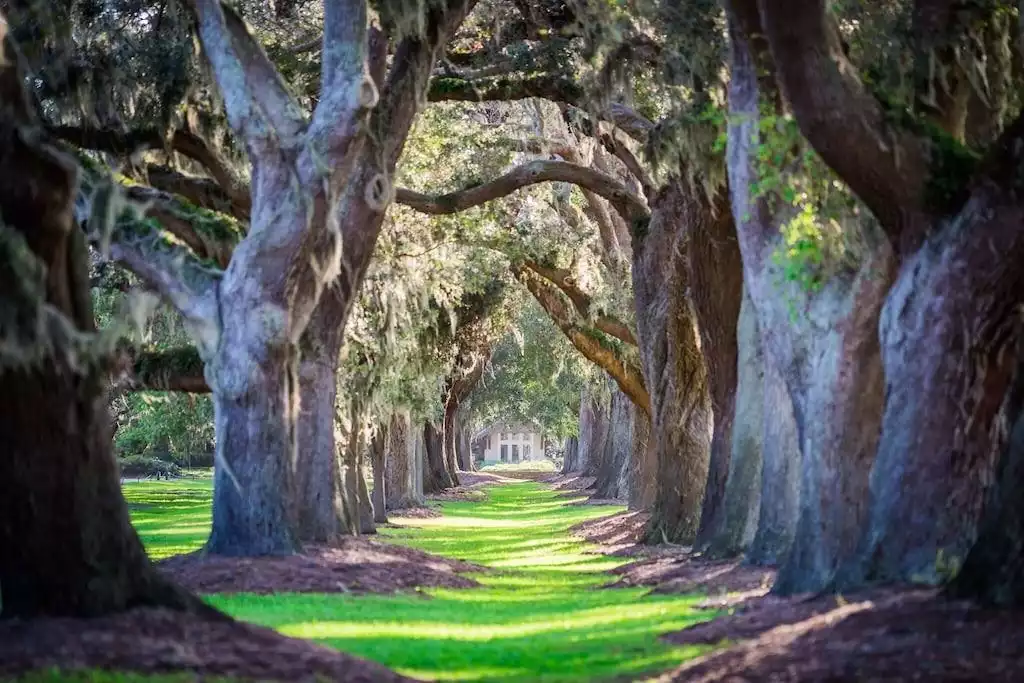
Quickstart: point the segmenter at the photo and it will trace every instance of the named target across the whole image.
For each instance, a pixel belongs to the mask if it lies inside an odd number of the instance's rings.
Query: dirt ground
[[[612,572],[619,578],[608,586],[649,586],[653,592],[703,592],[708,596],[700,606],[728,612],[715,619],[663,637],[675,644],[734,644],[687,663],[655,680],[662,682],[737,683],[745,682],[802,683],[892,681],[1024,682],[1024,612],[986,610],[967,603],[945,600],[936,590],[907,587],[882,589],[841,596],[833,595],[778,597],[767,594],[776,576],[773,568],[746,566],[737,561],[708,561],[679,546],[643,546],[638,543],[648,516],[629,512],[579,524],[572,531],[601,547],[600,553],[637,558]]]
[[[331,546],[308,546],[304,554],[284,557],[246,558],[207,556],[195,553],[171,557],[158,563],[160,569],[188,588],[200,594],[249,592],[260,594],[279,592],[356,593],[390,593],[413,590],[420,587],[473,587],[478,583],[459,574],[464,572],[487,571],[484,567],[445,558],[410,548],[363,537],[344,537]]]
[[[164,610],[138,609],[118,616],[89,619],[44,619],[0,621],[0,678],[12,677],[30,671],[55,667],[65,670],[83,668],[145,673],[192,672],[198,680],[211,676],[233,676],[248,680],[305,681],[333,681],[351,683],[396,683],[413,680],[397,674],[380,665],[299,639],[288,638],[268,629],[231,620],[213,621]]]

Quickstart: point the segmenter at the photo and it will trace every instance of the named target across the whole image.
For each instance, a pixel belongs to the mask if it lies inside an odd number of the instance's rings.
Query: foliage
[[[491,571],[474,576],[484,587],[458,590],[433,589],[410,595],[214,595],[208,600],[233,616],[378,661],[407,675],[429,680],[578,682],[608,679],[637,679],[705,652],[708,647],[673,647],[658,639],[657,635],[713,618],[716,612],[696,609],[697,596],[652,594],[641,588],[598,590],[608,579],[606,572],[624,561],[592,553],[592,547],[572,536],[569,529],[578,523],[624,510],[617,506],[581,506],[534,482],[488,488],[485,502],[443,502],[443,517],[411,520],[407,527],[400,518],[391,518],[396,525],[378,530],[385,540],[489,566]],[[202,542],[201,530],[209,524],[209,486],[203,482],[127,484],[124,488],[141,536],[152,556],[161,557],[198,548]]]
[[[213,407],[209,396],[162,392],[115,393],[111,407],[115,417],[115,448],[122,455],[154,455],[182,466],[207,464],[207,454],[213,451]],[[189,345],[189,338],[178,315],[171,307],[158,303],[155,298],[136,289],[138,282],[135,276],[114,265],[102,265],[93,278],[94,313],[99,329],[110,331],[120,339],[143,351],[164,351]]]
[[[488,371],[468,400],[473,425],[483,426],[497,420],[516,422],[537,422],[548,436],[560,439],[577,434],[580,395],[583,385],[598,372],[580,356],[534,301],[530,300],[523,307],[511,330],[497,345]]]
[[[782,240],[772,257],[784,281],[796,283],[802,291],[812,294],[820,290],[831,277],[859,262],[863,245],[859,239],[861,229],[858,222],[864,220],[865,211],[848,189],[814,151],[803,137],[793,117],[766,110],[759,121],[759,144],[757,152],[756,178],[751,188],[752,198],[766,200],[772,212],[789,218],[781,225]]]

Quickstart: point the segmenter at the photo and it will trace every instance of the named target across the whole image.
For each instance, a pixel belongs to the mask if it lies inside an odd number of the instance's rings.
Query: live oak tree
[[[0,540],[6,550],[0,558],[0,614],[6,618],[46,616],[98,616],[140,606],[156,606],[214,614],[211,608],[155,571],[130,523],[111,446],[110,421],[105,401],[107,374],[113,350],[110,338],[97,332],[90,299],[87,245],[72,216],[78,172],[74,160],[57,149],[44,132],[24,86],[26,76],[17,46],[8,34],[6,18],[0,15],[0,39],[4,44],[0,65],[0,154],[5,169],[18,169],[18,173],[4,173],[0,186],[0,272],[3,278],[0,324],[0,396],[0,434],[6,449],[0,464]]]

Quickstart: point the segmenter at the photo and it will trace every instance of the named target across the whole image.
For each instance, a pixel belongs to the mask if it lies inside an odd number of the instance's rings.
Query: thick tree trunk
[[[409,415],[405,413],[396,413],[392,418],[390,426],[384,477],[387,509],[392,510],[418,506],[424,503],[422,487],[423,465],[422,431],[417,429],[413,435]]]
[[[714,416],[714,428],[710,453],[709,468],[698,531],[694,544],[695,548],[705,550],[724,523],[726,485],[731,463],[735,402],[737,387],[737,327],[743,295],[742,260],[727,194],[723,191],[715,204],[713,220],[697,224],[700,228],[689,233],[686,252],[690,273],[690,292],[701,336],[701,347],[707,370],[707,378]]]
[[[713,417],[704,363],[692,308],[687,296],[688,282],[685,235],[705,229],[715,219],[706,203],[673,184],[662,190],[654,200],[651,220],[644,233],[639,231],[633,245],[633,278],[637,312],[637,327],[645,380],[651,399],[651,434],[657,461],[655,502],[647,534],[651,542],[692,542],[697,531],[709,464]]]
[[[656,494],[655,475],[657,464],[651,441],[650,417],[642,412],[634,411],[632,450],[629,477],[628,505],[630,510],[648,510],[653,506]]]
[[[788,557],[796,532],[800,509],[801,460],[797,425],[791,396],[777,364],[761,347],[763,370],[761,389],[762,430],[759,438],[762,460],[757,528],[746,557],[747,562],[755,565],[778,566]]]
[[[461,412],[456,415],[455,425],[456,431],[456,455],[460,470],[467,472],[472,472],[476,470],[475,461],[472,453],[470,440],[471,434],[468,427],[464,425]]]
[[[337,365],[342,333],[337,321],[327,319],[318,311],[313,317],[303,338],[302,349],[303,356],[299,368],[300,408],[297,437],[298,447],[295,469],[297,494],[295,500],[299,539],[304,542],[325,543],[339,535],[355,532],[354,521],[348,518],[344,486],[339,465],[335,435],[335,405],[337,390]]]
[[[285,340],[275,341],[260,338],[249,322],[251,315],[242,309],[225,309],[221,348],[213,363],[207,365],[208,380],[213,390],[216,442],[212,529],[206,547],[209,553],[234,556],[284,555],[299,551],[299,540],[293,505],[294,488],[293,469],[296,453],[295,427],[299,398],[297,388],[297,350]]]
[[[111,423],[105,395],[108,367],[98,358],[83,358],[56,329],[56,316],[60,316],[64,333],[93,334],[95,329],[89,289],[86,240],[72,220],[72,206],[77,185],[74,161],[47,146],[21,91],[23,81],[12,46],[0,31],[3,47],[0,80],[0,163],[6,171],[0,175],[0,386],[0,543],[0,610],[3,617],[69,616],[92,617],[145,605],[213,612],[210,607],[163,577],[153,568],[129,519],[111,446]]]
[[[628,497],[630,471],[632,463],[634,423],[636,408],[625,394],[614,388],[610,405],[607,432],[594,486],[596,499],[622,499]]]
[[[387,522],[386,502],[387,496],[385,475],[389,436],[386,427],[378,425],[373,438],[371,448],[371,459],[373,483],[371,498],[374,522],[380,524]]]
[[[429,421],[425,421],[423,429],[423,435],[425,447],[425,457],[423,477],[423,491],[428,494],[440,493],[446,489],[455,486],[445,458],[443,444],[444,443],[442,430]]]
[[[759,107],[767,93],[760,93],[757,68],[745,38],[734,33],[732,77],[730,87],[729,176],[734,216],[744,218],[737,223],[746,283],[756,309],[766,363],[766,399],[775,390],[774,370],[779,372],[790,401],[778,395],[775,406],[792,407],[800,446],[799,522],[789,553],[773,590],[782,593],[822,590],[832,582],[839,564],[854,551],[867,510],[867,480],[879,436],[884,395],[877,331],[879,310],[891,279],[894,258],[877,227],[862,218],[858,229],[851,215],[847,237],[861,241],[865,254],[853,268],[836,264],[817,293],[804,292],[798,284],[780,281],[772,262],[781,242],[779,225],[785,217],[771,212],[766,201],[752,196],[750,188],[756,180]],[[770,477],[791,473],[784,444],[765,442],[762,502],[771,504],[770,488],[792,491],[790,483],[784,478],[771,485]],[[791,313],[792,307],[803,312],[796,320]],[[765,425],[773,419],[765,412]],[[762,515],[761,524],[772,521]]]
[[[585,387],[582,391],[579,424],[579,470],[584,476],[596,477],[602,466],[608,430],[608,424],[609,398],[593,389]]]
[[[843,573],[842,585],[855,586],[868,582],[910,581],[936,584],[946,579],[950,566],[961,563],[976,537],[985,491],[992,481],[996,457],[1003,447],[998,417],[1016,364],[1016,339],[1020,327],[1019,307],[1024,300],[1024,230],[1024,208],[1008,175],[995,174],[991,183],[981,183],[958,217],[931,235],[915,255],[905,261],[885,305],[881,326],[887,400],[877,458],[871,473],[871,513],[856,556]],[[1007,155],[1015,161],[1006,174],[1017,172],[1020,140],[1007,144]],[[1024,119],[1015,124],[1024,136]]]
[[[1024,495],[1020,495],[1024,488],[1024,361],[1024,354],[1019,351],[1016,378],[1004,409],[1004,416],[1009,426],[1009,439],[1000,461],[995,484],[989,497],[977,540],[968,553],[962,569],[947,591],[952,597],[974,599],[986,605],[1024,607]]]
[[[741,555],[750,547],[757,529],[761,502],[762,470],[762,448],[764,436],[764,363],[761,349],[755,309],[745,288],[737,330],[738,364],[734,419],[732,433],[732,449],[723,505],[723,518],[721,526],[713,538],[706,552],[710,557],[727,558]]]
[[[563,465],[561,470],[563,474],[568,474],[580,471],[579,448],[579,441],[578,437],[570,437],[566,439],[564,448]]]
[[[345,491],[344,498],[348,512],[348,517],[354,524],[353,533],[364,534],[376,534],[370,497],[364,474],[364,454],[366,450],[364,435],[364,426],[363,409],[357,404],[350,406],[349,431],[344,450],[342,468],[342,479]]]

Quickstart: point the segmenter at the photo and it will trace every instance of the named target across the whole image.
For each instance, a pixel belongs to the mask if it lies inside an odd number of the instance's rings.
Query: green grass
[[[489,566],[493,570],[473,576],[484,585],[473,589],[435,589],[399,596],[361,596],[306,594],[209,596],[211,602],[236,617],[272,627],[288,635],[310,639],[382,663],[405,674],[430,680],[495,682],[633,680],[673,667],[707,648],[668,646],[656,637],[714,616],[694,608],[698,596],[649,596],[644,589],[597,589],[611,578],[605,573],[623,561],[592,553],[593,548],[573,538],[567,530],[578,522],[621,511],[619,506],[576,506],[540,484],[523,482],[488,488],[485,502],[445,502],[441,518],[395,520],[397,526],[380,530],[383,539]],[[152,556],[163,557],[201,547],[209,526],[210,481],[126,483],[125,489],[135,523]],[[107,682],[137,679],[86,679]]]

